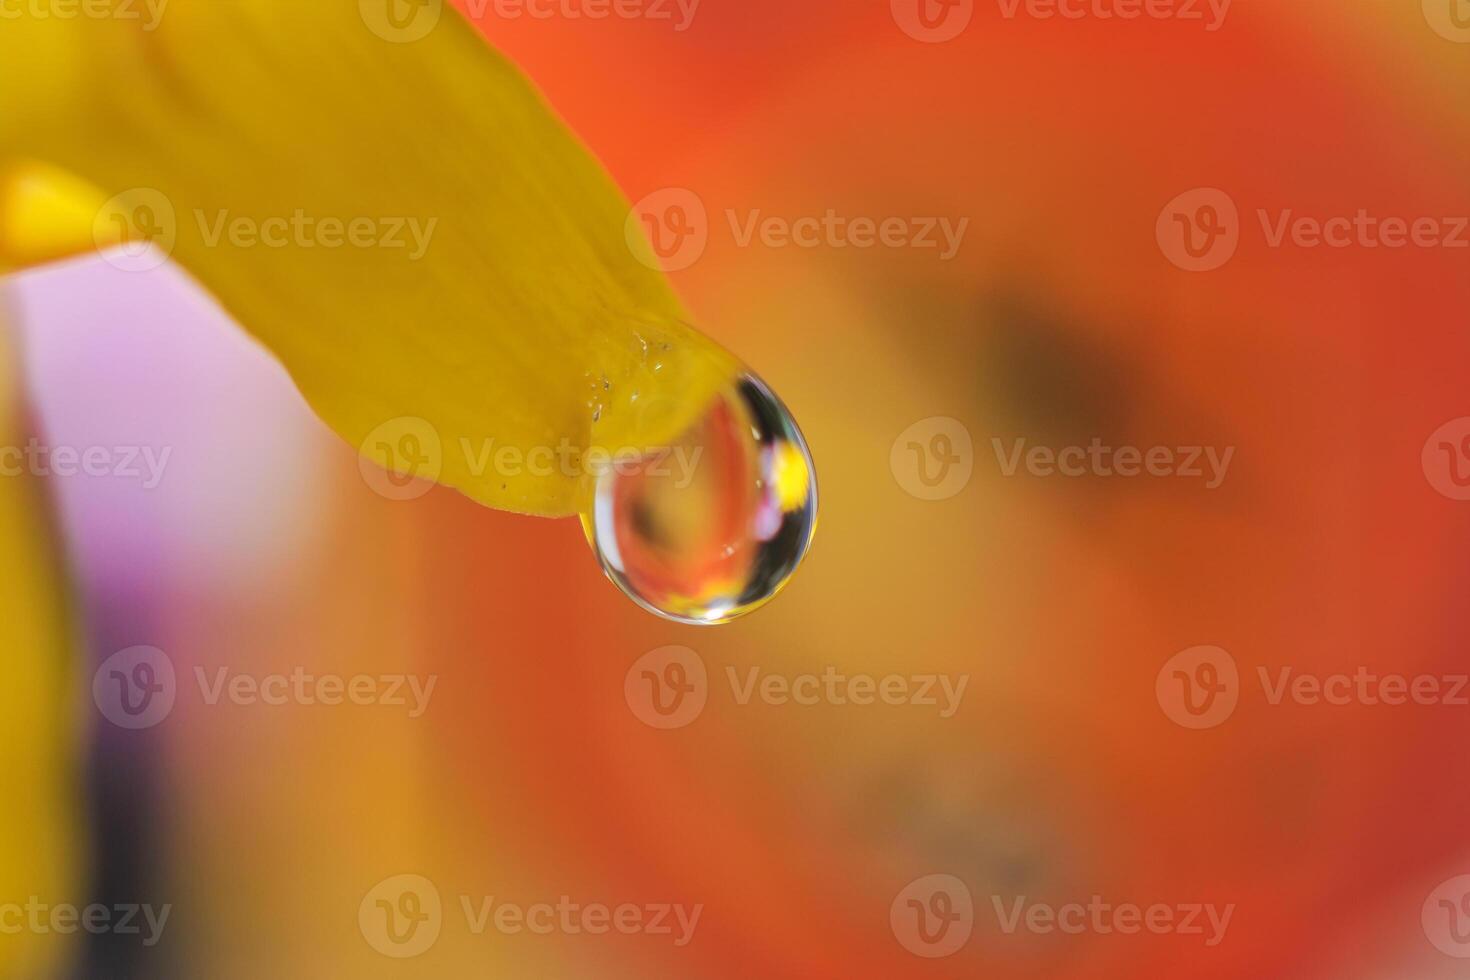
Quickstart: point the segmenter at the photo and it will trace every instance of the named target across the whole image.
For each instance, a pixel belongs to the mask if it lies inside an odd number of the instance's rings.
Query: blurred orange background
[[[697,257],[671,274],[707,332],[749,362],[789,404],[812,446],[823,495],[815,550],[781,598],[748,619],[712,630],[666,624],[637,609],[603,579],[577,525],[492,512],[440,487],[406,501],[382,499],[362,477],[356,453],[315,421],[278,366],[173,269],[133,277],[88,260],[26,274],[16,285],[32,408],[52,443],[172,445],[169,479],[156,491],[52,480],[92,657],[76,680],[78,725],[88,733],[89,901],[170,904],[161,942],[91,937],[78,976],[369,977],[1451,977],[1464,971],[1436,939],[1431,892],[1470,868],[1464,752],[1470,706],[1273,701],[1261,676],[1355,674],[1453,677],[1466,671],[1460,610],[1470,504],[1445,496],[1422,455],[1436,429],[1469,413],[1468,247],[1314,247],[1270,238],[1278,218],[1470,216],[1470,47],[1416,3],[1238,1],[1222,20],[1101,16],[1126,2],[1070,4],[1076,19],[978,1],[928,11],[971,20],[949,41],[918,38],[903,2],[703,0],[690,18],[567,17],[470,8],[487,39],[519,63],[635,202],[696,201]],[[228,671],[434,677],[423,713],[385,705],[207,704],[194,677]],[[1232,448],[1223,480],[1006,472],[1016,439],[1032,445]],[[178,674],[178,702],[162,724],[130,732],[99,718],[87,691],[95,665],[135,644],[165,650]],[[964,679],[956,710],[922,704],[742,699],[748,677],[821,675]],[[700,908],[692,933],[516,929],[474,923],[489,897],[498,903]],[[1004,928],[1013,904],[1084,905],[1231,908],[1224,933]],[[752,222],[827,216],[964,229],[956,248],[744,240]],[[1219,189],[1237,209],[1238,248],[1219,268],[1188,272],[1164,234],[1170,203],[1196,188]],[[1160,673],[1177,653],[1218,646],[1238,669],[1233,713],[1207,728],[1178,723]],[[386,956],[361,910],[383,881],[420,875],[439,897],[435,941],[413,957]],[[675,644],[704,665],[703,710],[681,727],[653,728],[629,677],[642,656]],[[940,499],[921,499],[903,436],[942,416],[969,436],[969,482]],[[939,874],[964,885],[968,940],[938,957],[920,920],[947,907],[905,891]]]

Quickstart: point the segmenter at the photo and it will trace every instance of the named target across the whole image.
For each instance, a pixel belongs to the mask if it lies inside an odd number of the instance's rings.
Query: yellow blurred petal
[[[0,462],[0,611],[0,677],[0,773],[4,774],[4,807],[0,814],[0,896],[5,902],[23,905],[33,896],[49,905],[84,903],[77,891],[77,751],[70,680],[72,669],[65,595],[44,495],[37,479],[16,471],[16,461],[9,452]],[[24,929],[0,929],[0,977],[53,977],[70,937]],[[23,447],[26,439],[5,323],[4,295],[0,292],[0,448]]]
[[[0,158],[43,161],[78,177],[109,202],[94,215],[94,239],[148,240],[168,251],[279,357],[317,413],[352,444],[399,470],[430,476],[494,507],[555,517],[578,510],[580,466],[569,455],[546,467],[546,450],[646,448],[667,443],[692,421],[736,367],[728,355],[693,329],[662,273],[634,256],[624,237],[629,205],[600,166],[552,114],[524,78],[448,7],[423,37],[408,43],[393,21],[376,22],[392,0],[304,3],[293,0],[212,0],[168,4],[150,31],[146,4],[114,5],[142,16],[7,20],[0,31]],[[421,424],[429,426],[429,441],[385,438]],[[29,230],[30,253],[45,254],[46,234]],[[361,230],[354,245],[345,235],[354,219]]]
[[[33,161],[16,161],[0,171],[0,267],[18,268],[72,256],[95,247],[94,228],[95,218],[107,199],[95,187],[58,168]]]

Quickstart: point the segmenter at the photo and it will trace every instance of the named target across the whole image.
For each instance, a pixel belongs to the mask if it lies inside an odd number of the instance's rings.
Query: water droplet
[[[815,529],[818,507],[815,471],[805,440],[785,405],[761,380],[747,372],[717,397],[699,422],[672,445],[633,460],[625,457],[597,476],[582,524],[607,576],[642,607],[671,621],[700,625],[725,623],[752,611],[776,596],[805,557]]]

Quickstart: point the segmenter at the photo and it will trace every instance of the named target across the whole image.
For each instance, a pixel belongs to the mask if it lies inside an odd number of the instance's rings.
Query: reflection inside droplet
[[[818,504],[814,467],[805,441],[785,405],[755,376],[746,372],[716,398],[703,418],[671,446],[614,464],[597,477],[589,511],[582,516],[587,535],[608,577],[641,606],[667,619],[690,624],[715,624],[729,621],[762,606],[782,588],[807,553],[815,527]]]

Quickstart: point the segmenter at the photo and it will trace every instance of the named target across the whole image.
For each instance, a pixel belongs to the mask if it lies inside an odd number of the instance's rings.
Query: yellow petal
[[[667,443],[689,424],[736,368],[731,357],[693,329],[661,271],[634,255],[625,238],[628,204],[599,165],[553,115],[525,79],[448,7],[417,41],[379,16],[397,0],[305,4],[292,0],[169,3],[151,27],[144,3],[112,4],[113,16],[12,20],[0,32],[0,160],[41,162],[70,174],[66,202],[104,200],[90,230],[94,241],[154,242],[192,273],[283,362],[316,412],[348,441],[395,469],[435,478],[493,507],[554,517],[579,510],[578,450],[646,448]],[[0,223],[29,229],[0,254],[21,261],[55,252],[60,225],[88,247],[69,203],[50,218]]]
[[[72,655],[61,572],[44,495],[37,479],[26,473],[15,451],[27,444],[5,326],[4,296],[0,293],[0,645],[4,679],[0,684],[0,773],[5,773],[5,807],[0,813],[0,896],[7,902],[24,904],[31,895],[50,906],[84,903],[77,891],[78,830],[74,817],[78,803],[78,748],[73,734]],[[54,976],[69,937],[25,929],[0,929],[0,977]]]
[[[93,248],[95,218],[107,200],[94,186],[58,168],[35,161],[11,161],[0,174],[0,268],[19,268],[67,257]]]

